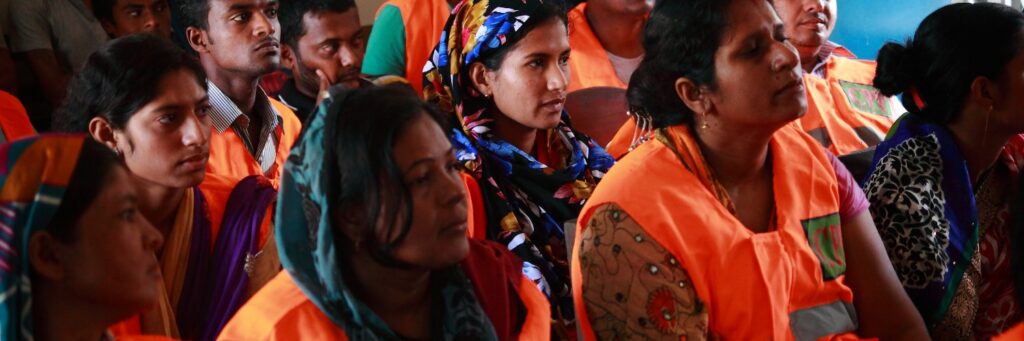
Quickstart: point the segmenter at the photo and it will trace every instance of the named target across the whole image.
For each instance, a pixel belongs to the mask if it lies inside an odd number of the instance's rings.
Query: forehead
[[[314,12],[308,12],[303,15],[303,27],[307,35],[338,33],[360,29],[361,25],[356,7],[352,7],[342,12],[325,10]]]
[[[540,24],[529,32],[516,44],[510,52],[509,55],[522,54],[530,54],[542,52],[558,54],[569,48],[567,25],[557,18],[552,18]]]
[[[781,25],[782,21],[766,0],[739,0],[733,2],[728,10],[727,23],[722,40],[727,43],[738,38],[742,39],[753,32],[760,31],[766,29],[773,30],[777,25]]]
[[[408,122],[407,126],[400,130],[400,134],[394,145],[394,153],[395,163],[403,170],[418,160],[425,158],[434,158],[442,156],[451,148],[450,142],[441,130],[437,123],[424,112],[421,112],[417,117]]]
[[[114,3],[118,6],[141,6],[159,3],[166,1],[167,0],[119,0]]]
[[[279,3],[277,0],[210,0],[209,3],[211,13],[225,11],[235,9],[260,8]]]

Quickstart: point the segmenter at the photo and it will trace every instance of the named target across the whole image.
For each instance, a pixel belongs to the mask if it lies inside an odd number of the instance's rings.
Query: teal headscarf
[[[346,284],[343,277],[345,265],[340,256],[345,252],[336,243],[335,233],[341,233],[333,224],[330,214],[329,187],[329,168],[337,161],[332,152],[339,121],[339,108],[332,108],[332,102],[329,98],[321,104],[295,145],[285,165],[279,196],[276,221],[276,238],[279,246],[281,263],[305,294],[328,318],[345,331],[349,338],[355,340],[401,340],[384,321],[355,296]],[[440,281],[438,294],[442,311],[433,318],[441,320],[443,339],[496,340],[495,331],[475,297],[471,284],[458,266],[434,274]],[[341,105],[349,93],[334,97]]]

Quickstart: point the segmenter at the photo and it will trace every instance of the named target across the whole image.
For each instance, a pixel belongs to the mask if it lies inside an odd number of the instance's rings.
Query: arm
[[[5,91],[9,93],[16,94],[17,86],[16,73],[14,63],[7,49],[0,45],[0,91]],[[4,39],[3,38],[2,34],[0,34],[0,40]]]
[[[55,108],[60,106],[65,98],[70,75],[64,72],[57,59],[56,55],[52,50],[44,49],[34,50],[25,52],[25,58],[28,62],[34,74],[38,79],[43,89],[45,96]]]
[[[657,340],[679,340],[682,336],[689,340],[700,340],[708,338],[708,315],[705,304],[699,299],[684,268],[666,249],[649,237],[638,224],[616,205],[609,204],[599,208],[587,224],[587,228],[580,236],[579,260],[583,282],[583,292],[575,294],[583,296],[587,316],[596,337],[602,340],[625,340],[634,339]],[[653,305],[671,306],[677,315],[668,317],[675,323],[666,323],[664,316],[650,316],[649,311],[665,311]],[[644,236],[639,243],[634,238],[639,235]],[[658,268],[652,272],[652,266]]]
[[[922,318],[909,298],[904,291],[890,262],[883,245],[868,211],[863,211],[854,217],[842,219],[843,240],[847,261],[846,284],[854,291],[854,304],[858,312],[859,334],[863,337],[877,337],[884,340],[928,340],[929,336]]]
[[[405,29],[399,8],[388,4],[382,8],[373,25],[367,44],[362,67],[362,73],[373,76],[395,75],[405,78],[406,58]]]
[[[10,4],[10,13],[18,13],[10,17],[15,33],[12,37],[11,51],[17,54],[24,53],[24,57],[29,63],[30,67],[42,86],[47,98],[55,107],[60,105],[66,93],[66,87],[70,76],[59,63],[53,48],[53,42],[51,38],[51,29],[48,16],[49,12],[44,1],[28,0],[13,0]]]

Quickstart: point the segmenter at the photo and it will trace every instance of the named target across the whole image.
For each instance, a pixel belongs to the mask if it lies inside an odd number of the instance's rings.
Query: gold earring
[[[707,129],[709,125],[708,124],[707,117],[707,113],[706,112],[701,114],[702,123],[701,125],[701,129]]]

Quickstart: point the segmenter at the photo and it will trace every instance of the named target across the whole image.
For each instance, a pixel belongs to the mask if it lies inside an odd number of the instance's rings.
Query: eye
[[[137,210],[134,206],[123,210],[119,214],[120,219],[121,219],[128,222],[134,221],[137,214]]]
[[[133,18],[136,18],[141,16],[142,14],[142,10],[137,9],[133,9],[128,12],[128,15]]]
[[[534,68],[541,68],[543,65],[543,60],[542,60],[538,58],[530,61],[527,63],[527,67]]]
[[[158,122],[162,124],[170,124],[174,122],[176,120],[177,116],[176,114],[164,114],[166,115],[162,115],[158,118]]]
[[[457,161],[450,161],[446,166],[446,170],[451,173],[456,173],[460,170],[461,164]]]
[[[212,107],[211,106],[207,104],[207,105],[200,106],[196,111],[197,116],[201,117],[205,117],[209,115],[212,111]]]
[[[251,18],[251,14],[246,12],[247,13],[242,13],[237,15],[230,18],[230,20],[241,23],[246,22]]]
[[[160,3],[155,6],[154,7],[154,12],[160,13],[164,12],[167,6],[166,3]]]
[[[278,14],[278,9],[276,8],[270,8],[265,11],[266,16],[269,18],[276,18]]]
[[[338,46],[337,44],[329,43],[330,44],[325,44],[320,47],[320,50],[324,53],[329,55],[333,54],[338,51]]]
[[[560,57],[559,62],[562,65],[567,65],[570,57],[569,55],[565,55]]]

